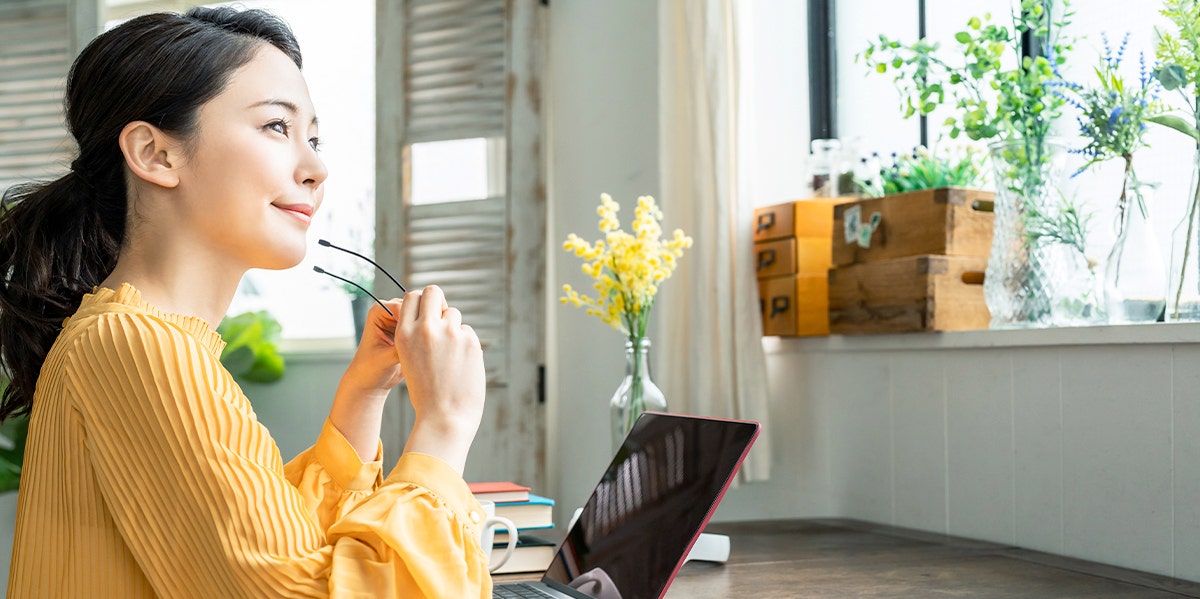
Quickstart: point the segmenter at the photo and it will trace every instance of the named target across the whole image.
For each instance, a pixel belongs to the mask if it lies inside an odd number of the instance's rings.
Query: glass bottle
[[[836,139],[816,139],[811,142],[812,156],[812,177],[811,181],[812,195],[819,198],[826,197],[834,197],[838,195],[841,157],[841,142]]]
[[[1109,323],[1155,322],[1162,316],[1166,304],[1167,272],[1150,216],[1153,197],[1159,184],[1138,182],[1131,172],[1125,181],[1126,199],[1118,209],[1117,238],[1108,257],[1105,272],[1105,298]]]
[[[626,365],[626,374],[610,401],[612,445],[614,453],[619,449],[626,435],[643,411],[665,411],[667,406],[665,396],[650,378],[648,355],[651,344],[650,339],[644,338],[628,339],[625,343]]]

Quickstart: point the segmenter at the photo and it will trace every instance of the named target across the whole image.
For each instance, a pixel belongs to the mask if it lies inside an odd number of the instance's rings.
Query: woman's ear
[[[176,169],[182,164],[182,146],[158,128],[144,121],[135,121],[128,124],[122,129],[118,141],[126,163],[135,176],[148,182],[167,188],[175,188],[180,182]]]

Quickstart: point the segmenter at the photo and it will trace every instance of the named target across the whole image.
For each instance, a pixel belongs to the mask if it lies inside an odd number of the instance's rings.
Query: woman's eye
[[[289,127],[287,121],[278,120],[277,121],[273,121],[267,124],[265,128],[266,128],[279,133],[285,136],[287,136],[289,132]]]
[[[319,151],[321,147],[321,140],[317,137],[313,137],[308,140],[309,144],[314,151]]]

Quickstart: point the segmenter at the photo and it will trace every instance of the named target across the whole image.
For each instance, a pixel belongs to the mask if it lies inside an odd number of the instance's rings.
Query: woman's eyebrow
[[[299,107],[294,103],[286,100],[278,99],[266,99],[250,105],[250,109],[261,106],[279,106],[287,110],[293,115],[299,114]],[[318,124],[318,118],[314,115],[312,122],[313,125]]]

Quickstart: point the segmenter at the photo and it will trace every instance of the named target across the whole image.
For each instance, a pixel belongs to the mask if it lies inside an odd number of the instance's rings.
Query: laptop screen
[[[713,419],[645,412],[631,430],[572,527],[543,579],[571,586],[593,597],[631,599],[658,598],[676,573],[695,537],[706,523],[757,435],[759,425],[753,422]]]

